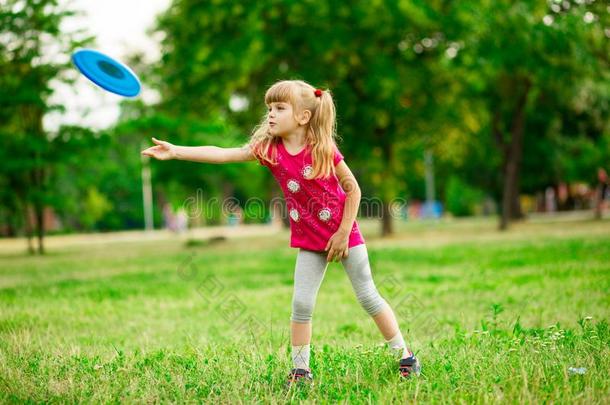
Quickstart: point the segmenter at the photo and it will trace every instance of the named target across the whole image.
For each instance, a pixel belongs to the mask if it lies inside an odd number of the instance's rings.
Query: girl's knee
[[[370,293],[359,296],[358,299],[360,303],[363,308],[370,316],[374,316],[379,314],[386,306],[386,302],[376,290]]]
[[[291,321],[297,323],[304,323],[302,324],[310,323],[312,320],[312,316],[311,314],[307,316],[308,315],[301,315],[297,313],[293,313],[291,316]]]
[[[293,299],[292,306],[292,315],[291,319],[296,322],[306,322],[311,321],[314,307],[313,303],[307,300]]]
[[[385,310],[388,305],[386,301],[385,301],[382,297],[380,301],[379,301],[374,305],[373,305],[369,311],[367,311],[370,316],[374,317],[378,315]]]

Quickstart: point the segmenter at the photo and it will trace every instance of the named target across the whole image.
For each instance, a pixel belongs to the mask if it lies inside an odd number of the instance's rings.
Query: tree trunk
[[[392,170],[393,166],[392,145],[387,136],[384,136],[388,130],[380,129],[377,131],[381,141],[383,161],[385,165],[383,174],[381,191],[382,193],[382,227],[381,236],[383,237],[391,235],[394,233],[390,204],[391,196],[390,197],[393,181],[393,175]]]
[[[45,168],[42,167],[42,163],[43,159],[40,151],[36,151],[36,157],[37,167],[33,170],[32,179],[33,188],[38,191],[38,195],[35,196],[33,204],[34,206],[35,223],[36,229],[35,229],[38,245],[38,254],[42,255],[45,253],[44,246],[45,225],[44,222],[44,209],[45,205],[43,197],[47,193]]]
[[[524,218],[524,216],[520,202],[520,196],[519,192],[520,188],[520,173],[521,165],[517,165],[517,172],[516,177],[515,184],[513,188],[513,194],[511,198],[511,202],[509,218],[512,220],[519,220]]]
[[[287,209],[286,201],[282,196],[281,188],[273,181],[268,181],[268,189],[271,190],[271,207],[271,216],[273,224],[281,224],[281,227],[285,229],[290,229],[290,218]]]
[[[35,250],[33,244],[33,232],[32,228],[30,212],[29,207],[25,202],[23,205],[23,210],[24,224],[25,234],[27,242],[27,250],[30,255],[35,255]]]
[[[31,234],[35,232],[38,243],[38,254],[45,254],[44,245],[44,236],[45,232],[44,223],[44,209],[45,203],[44,198],[47,192],[47,188],[46,179],[48,178],[45,165],[43,164],[44,158],[41,145],[47,146],[42,123],[43,111],[37,106],[31,106],[29,105],[24,107],[21,115],[23,129],[37,136],[34,138],[35,146],[32,157],[34,165],[30,172],[25,173],[25,182],[26,190],[29,188],[29,192],[26,191],[23,197],[26,214],[26,231],[30,236],[28,236],[28,248],[31,253],[35,251],[32,245]],[[28,229],[31,222],[29,213],[28,202],[32,204],[34,212],[33,214],[34,230]]]
[[[522,214],[519,199],[519,190],[521,162],[523,153],[523,147],[525,120],[527,99],[531,86],[530,80],[526,80],[524,86],[524,90],[517,100],[510,129],[510,140],[505,141],[499,126],[500,112],[495,113],[493,125],[495,138],[503,153],[503,177],[504,181],[502,199],[502,209],[499,226],[500,231],[508,228],[509,221],[522,218]]]
[[[388,236],[393,234],[393,226],[391,212],[390,207],[388,201],[383,201],[382,206],[382,237]]]
[[[283,228],[288,229],[290,228],[290,218],[286,203],[285,201],[282,209],[278,207],[278,215],[280,216],[282,223]],[[275,193],[275,198],[281,199],[282,195],[278,192]]]
[[[38,253],[41,255],[45,253],[44,246],[44,236],[45,232],[44,215],[44,207],[40,204],[35,204],[36,233],[38,244]]]
[[[222,196],[220,225],[226,225],[229,223],[229,219],[235,203],[234,198],[234,185],[226,180],[222,185]]]
[[[603,199],[604,195],[603,194],[604,188],[602,184],[600,184],[595,188],[594,207],[594,219],[597,220],[601,220],[602,218],[603,204]]]

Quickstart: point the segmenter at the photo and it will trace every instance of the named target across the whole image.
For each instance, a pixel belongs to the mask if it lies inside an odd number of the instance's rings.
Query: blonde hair
[[[315,179],[319,177],[325,178],[335,173],[334,160],[334,149],[336,145],[336,112],[331,93],[327,90],[323,90],[320,98],[315,95],[316,88],[301,80],[283,80],[275,83],[265,92],[265,103],[268,105],[274,102],[286,102],[291,104],[295,116],[305,110],[311,111],[311,117],[307,125],[305,138],[306,148],[311,147],[313,171],[310,178]],[[277,145],[282,139],[278,136],[274,136],[269,133],[268,114],[266,114],[261,123],[254,128],[250,140],[246,145],[251,148],[252,152],[258,159],[266,161],[273,165],[277,165]],[[267,156],[271,148],[271,158]]]

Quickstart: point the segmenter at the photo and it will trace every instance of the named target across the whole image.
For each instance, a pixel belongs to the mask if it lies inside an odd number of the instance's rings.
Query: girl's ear
[[[311,117],[311,111],[307,110],[305,110],[300,114],[300,118],[299,121],[300,125],[306,125],[309,121]]]

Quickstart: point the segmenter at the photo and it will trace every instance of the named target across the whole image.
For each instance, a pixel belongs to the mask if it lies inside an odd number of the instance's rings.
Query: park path
[[[529,214],[527,221],[512,223],[508,232],[498,232],[496,217],[445,218],[437,220],[396,220],[395,225],[396,234],[382,239],[379,235],[379,219],[371,218],[357,218],[367,244],[373,247],[428,247],[454,243],[476,243],[502,240],[506,241],[530,238],[556,237],[560,238],[586,236],[604,236],[610,233],[610,210],[604,211],[603,221],[594,221],[592,210],[583,210],[545,214]],[[191,240],[203,241],[218,237],[229,239],[273,236],[285,232],[285,239],[289,239],[289,229],[283,229],[280,221],[272,224],[256,224],[212,226],[193,228],[179,234],[166,229],[149,231],[137,230],[112,232],[53,235],[45,237],[45,248],[51,250],[58,248],[97,245],[97,244],[176,240],[186,241]],[[0,238],[0,255],[26,253],[27,242],[25,238]]]
[[[178,239],[186,241],[191,239],[196,240],[205,240],[220,237],[228,239],[274,235],[282,230],[281,225],[273,224],[246,224],[234,226],[208,226],[189,229],[181,233],[176,233],[166,229],[147,231],[141,230],[95,233],[88,233],[45,236],[45,249],[103,244],[108,243],[122,243],[152,241],[174,240]],[[6,238],[0,239],[0,254],[23,253],[27,247],[27,240],[23,237],[17,238]]]

